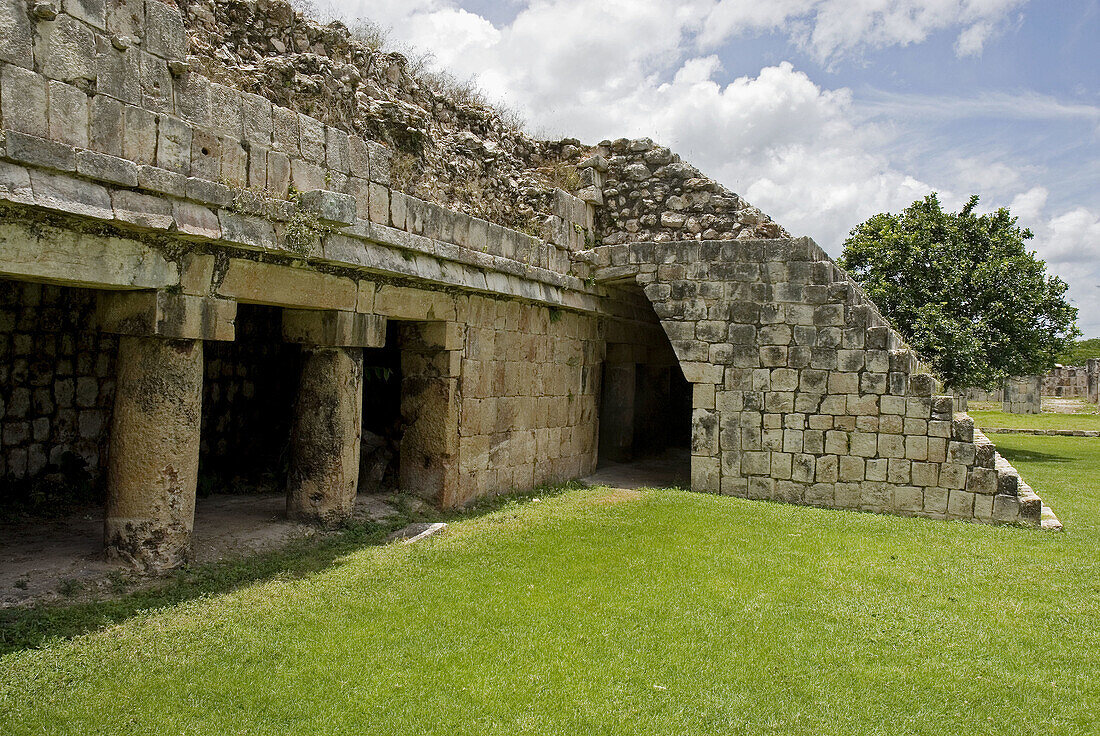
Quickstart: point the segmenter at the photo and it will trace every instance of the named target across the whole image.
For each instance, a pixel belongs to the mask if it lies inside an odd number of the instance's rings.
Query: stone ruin
[[[808,238],[792,238],[765,215],[650,140],[540,143],[502,125],[495,113],[451,102],[418,86],[398,58],[357,45],[342,26],[316,26],[278,0],[221,0],[177,6],[157,0],[0,0],[0,472],[5,488],[47,480],[74,463],[106,492],[106,550],[141,567],[166,568],[187,560],[200,473],[264,473],[286,486],[289,515],[331,524],[347,519],[358,491],[361,458],[388,440],[398,485],[449,508],[482,496],[588,476],[597,465],[684,445],[694,491],[833,508],[1038,527],[1058,525],[1052,513],[923,367],[860,289]],[[415,149],[419,178],[402,174]],[[553,186],[565,167],[570,191]]]

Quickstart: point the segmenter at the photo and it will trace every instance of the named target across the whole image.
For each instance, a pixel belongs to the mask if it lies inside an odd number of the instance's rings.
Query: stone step
[[[1045,530],[1056,531],[1063,531],[1063,525],[1054,513],[1052,509],[1044,504],[1041,511],[1041,528]]]

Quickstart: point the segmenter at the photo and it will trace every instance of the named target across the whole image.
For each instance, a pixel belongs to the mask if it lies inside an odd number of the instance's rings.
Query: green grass
[[[459,520],[440,538],[416,545],[356,546],[313,573],[260,580],[246,587],[140,614],[101,631],[0,657],[0,733],[251,734],[775,733],[792,734],[1090,734],[1100,729],[1100,439],[1000,435],[997,443],[1068,525],[1065,534],[810,509],[664,490],[626,498],[603,489],[573,490],[536,501],[513,501],[487,515]]]
[[[983,410],[972,410],[968,412],[980,429],[985,427],[1068,430],[1100,430],[1100,414],[1062,414],[1054,413],[1030,414],[1012,414],[999,411]]]

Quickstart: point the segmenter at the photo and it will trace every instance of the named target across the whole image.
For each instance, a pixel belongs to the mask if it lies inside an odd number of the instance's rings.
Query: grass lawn
[[[136,615],[108,629],[0,657],[0,734],[101,734],[593,734],[752,733],[821,734],[1095,734],[1100,727],[1100,439],[999,435],[997,444],[1066,523],[1065,534],[819,510],[664,490],[633,493],[573,489],[456,522],[443,537],[415,545],[354,547],[305,576],[276,576],[235,590]]]
[[[1058,413],[1026,414],[1012,414],[994,410],[973,410],[968,412],[979,428],[988,427],[1037,429],[1092,430],[1100,430],[1100,414],[1062,414]]]

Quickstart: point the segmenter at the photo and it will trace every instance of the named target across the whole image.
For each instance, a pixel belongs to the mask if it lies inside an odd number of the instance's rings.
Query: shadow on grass
[[[118,596],[74,604],[56,603],[0,610],[0,657],[21,650],[36,648],[52,640],[74,637],[122,622],[140,612],[165,608],[202,596],[227,593],[244,586],[278,577],[301,578],[318,573],[332,566],[339,558],[363,548],[382,544],[391,533],[415,521],[454,521],[483,516],[513,504],[522,504],[534,498],[547,498],[586,486],[574,482],[558,486],[537,488],[527,492],[507,494],[483,499],[460,510],[439,510],[417,513],[404,512],[384,522],[369,522],[353,524],[334,534],[316,538],[299,539],[278,550],[246,557],[187,567],[170,573],[150,587]]]
[[[1014,448],[1006,448],[997,443],[997,452],[1012,464],[1017,461],[1026,462],[1055,463],[1072,463],[1079,460],[1075,458],[1029,450]]]

